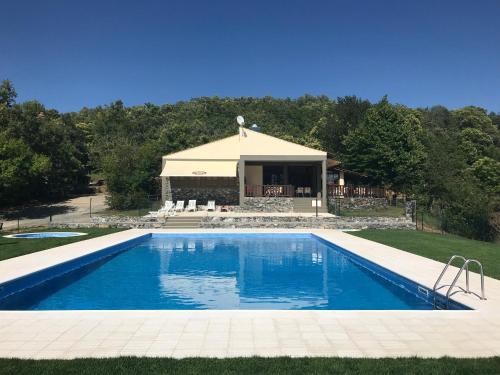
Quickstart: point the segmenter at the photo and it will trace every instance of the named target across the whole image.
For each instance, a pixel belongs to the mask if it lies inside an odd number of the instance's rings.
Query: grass
[[[0,374],[32,375],[61,374],[97,375],[102,374],[208,374],[366,374],[445,375],[500,374],[500,357],[477,359],[457,359],[451,358],[429,359],[410,358],[388,359],[309,358],[261,358],[255,357],[247,358],[214,359],[192,358],[179,360],[164,358],[143,358],[124,357],[111,359],[42,360],[40,361],[30,360],[0,359]]]
[[[114,210],[110,209],[103,211],[101,211],[95,214],[97,216],[122,216],[137,217],[147,215],[151,211],[155,211],[161,208],[161,201],[155,201],[146,207],[132,209],[126,210]]]
[[[467,258],[473,258],[479,260],[483,265],[485,274],[496,279],[500,279],[500,244],[471,240],[459,236],[447,234],[446,235],[410,230],[364,230],[357,232],[351,232],[350,234],[387,245],[419,255],[446,263],[453,254],[460,254]]]
[[[6,238],[2,235],[10,234],[3,232],[0,238],[0,261],[11,258],[67,244],[117,232],[124,230],[117,228],[93,228],[91,229],[79,229],[75,231],[87,233],[86,236],[63,238],[26,239],[18,238]],[[37,229],[33,231],[67,231],[69,230],[55,229]],[[28,232],[28,230],[24,230],[24,232]]]

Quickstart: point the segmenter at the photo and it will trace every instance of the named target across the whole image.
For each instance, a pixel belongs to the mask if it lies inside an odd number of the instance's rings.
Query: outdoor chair
[[[149,215],[146,216],[153,217],[162,217],[168,215],[170,212],[174,207],[174,205],[172,201],[167,200],[165,203],[165,205],[161,207],[158,211],[149,211]]]
[[[215,201],[213,199],[212,201],[208,201],[207,206],[207,211],[215,211],[216,207],[215,205]]]
[[[296,190],[296,195],[299,196],[301,195],[304,196],[304,188],[302,187],[297,187]]]
[[[190,211],[196,211],[196,200],[189,200],[187,208],[188,213]]]
[[[179,202],[178,200],[175,207],[175,211],[180,212],[184,211],[184,202],[183,200],[179,200]]]
[[[308,195],[310,198],[312,194],[312,190],[311,187],[304,187],[304,195]]]

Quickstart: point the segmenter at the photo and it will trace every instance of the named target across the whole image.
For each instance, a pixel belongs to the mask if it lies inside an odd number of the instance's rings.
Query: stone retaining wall
[[[277,197],[245,197],[242,205],[233,207],[235,212],[277,212],[284,213],[293,212],[293,198]]]
[[[333,200],[335,202],[339,202],[341,211],[343,209],[353,209],[351,210],[364,209],[387,208],[388,202],[386,198],[376,198],[368,197],[350,198],[344,197],[346,198],[341,198]]]
[[[199,205],[206,205],[208,201],[213,200],[215,201],[217,205],[234,205],[238,204],[239,198],[239,193],[238,189],[225,187],[211,188],[177,188],[171,187],[171,196],[173,201],[184,200],[187,206],[188,199],[189,200],[195,199]]]
[[[217,205],[239,205],[239,187],[237,178],[185,177],[171,177],[162,184],[165,189],[164,195],[175,202],[181,200],[186,201],[196,199],[198,204],[206,205],[209,200],[214,200]]]
[[[283,216],[249,216],[239,217],[217,216],[202,217],[201,228],[305,228],[338,229],[415,229],[415,224],[409,219],[404,218],[376,217],[337,217]],[[158,222],[154,219],[147,219],[139,217],[124,217],[111,216],[107,217],[93,217],[91,223],[53,223],[49,226],[60,228],[96,228],[100,227],[104,228],[108,227],[125,228],[141,228],[148,229],[165,227],[163,221]]]
[[[201,223],[201,228],[302,228],[337,229],[414,229],[415,225],[412,221],[405,218],[377,217],[318,217],[276,216],[249,216],[247,217],[204,217]]]

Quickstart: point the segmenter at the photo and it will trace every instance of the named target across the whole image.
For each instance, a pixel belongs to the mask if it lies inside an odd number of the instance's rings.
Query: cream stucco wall
[[[263,183],[263,169],[262,165],[246,165],[245,168],[245,172],[246,184],[251,185],[262,185]]]

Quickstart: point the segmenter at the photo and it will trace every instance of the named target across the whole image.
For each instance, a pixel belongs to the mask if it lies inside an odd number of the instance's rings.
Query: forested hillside
[[[258,123],[264,133],[327,151],[334,157],[343,161],[346,168],[368,174],[372,184],[381,185],[415,197],[431,211],[438,210],[443,213],[443,224],[446,230],[474,238],[490,240],[494,237],[500,203],[500,115],[473,106],[450,111],[442,106],[413,109],[391,103],[384,97],[377,104],[351,96],[332,99],[325,96],[304,96],[297,99],[253,98],[199,98],[173,104],[126,107],[119,101],[98,108],[85,108],[75,113],[59,113],[36,102],[15,103],[16,93],[10,81],[4,81],[0,87],[0,205],[6,207],[36,200],[43,201],[57,199],[79,191],[87,185],[91,174],[101,175],[107,180],[110,206],[119,209],[132,207],[144,197],[158,192],[157,177],[160,171],[162,155],[234,134],[237,130],[235,116],[244,115],[248,124]]]

